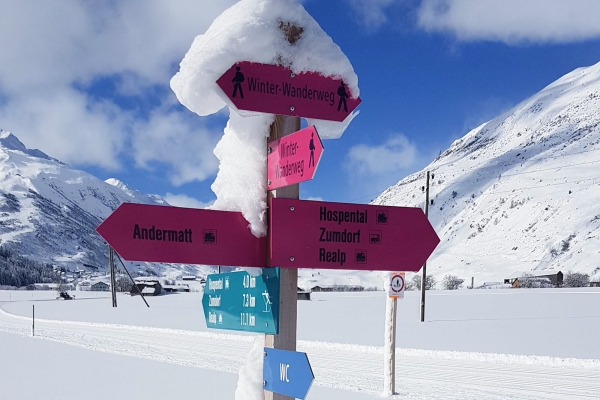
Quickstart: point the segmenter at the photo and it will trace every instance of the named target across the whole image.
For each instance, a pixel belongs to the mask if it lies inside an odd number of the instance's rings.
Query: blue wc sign
[[[299,399],[305,399],[314,379],[314,375],[306,353],[269,348],[264,348],[263,377],[264,385],[264,389],[272,392]]]

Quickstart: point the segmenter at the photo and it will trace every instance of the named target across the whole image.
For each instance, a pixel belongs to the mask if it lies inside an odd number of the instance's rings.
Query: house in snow
[[[105,292],[110,291],[110,285],[102,281],[99,281],[91,285],[90,288],[91,291],[100,292]]]
[[[524,287],[549,287],[547,286],[560,287],[563,285],[564,274],[560,271],[555,272],[548,270],[543,270],[541,271],[536,271],[524,272],[518,271],[512,274],[508,278],[504,279],[504,283],[512,285],[513,288]]]
[[[140,277],[134,279],[135,285],[133,284],[129,295],[139,295],[140,291],[144,296],[157,296],[162,294],[163,288],[158,278],[154,277]]]

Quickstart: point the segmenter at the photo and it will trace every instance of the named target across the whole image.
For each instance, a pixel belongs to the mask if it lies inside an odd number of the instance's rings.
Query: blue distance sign
[[[252,276],[244,271],[207,275],[202,302],[207,328],[244,331],[273,334],[278,334],[279,311],[280,275],[279,268],[264,268],[262,275]]]
[[[305,399],[314,379],[314,375],[306,353],[275,349],[271,348],[264,348],[263,377],[264,385],[264,389],[273,392],[299,399]]]

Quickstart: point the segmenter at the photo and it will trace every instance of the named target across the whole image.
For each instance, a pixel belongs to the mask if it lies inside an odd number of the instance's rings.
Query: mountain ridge
[[[591,200],[600,196],[600,173],[593,174],[594,165],[600,163],[600,63],[589,67],[579,68],[560,78],[510,110],[472,130],[454,143],[423,170],[408,176],[382,193],[372,204],[422,207],[424,196],[420,188],[424,185],[427,169],[435,175],[431,187],[430,219],[442,241],[428,262],[428,270],[439,280],[447,273],[465,278],[475,277],[476,281],[499,281],[518,271],[560,270],[564,273],[570,271],[598,274],[598,264],[594,259],[600,250],[600,208]]]
[[[104,271],[108,262],[108,247],[102,238],[95,232],[95,228],[123,202],[169,205],[161,196],[144,194],[115,179],[109,179],[104,182],[83,171],[76,170],[36,149],[28,149],[12,132],[0,131],[0,245],[31,260],[75,270],[95,267]],[[182,271],[192,274],[198,270],[196,266],[146,263],[127,263],[128,268],[144,271],[148,269],[164,273]]]

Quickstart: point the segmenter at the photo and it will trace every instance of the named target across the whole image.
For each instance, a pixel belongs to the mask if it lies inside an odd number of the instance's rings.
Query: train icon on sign
[[[217,230],[211,229],[206,229],[208,230],[204,230],[203,235],[204,233],[203,239],[203,243],[205,244],[209,244],[213,245],[217,244]]]
[[[365,250],[356,250],[355,257],[355,259],[356,263],[365,264],[367,263],[367,251]]]
[[[376,213],[376,223],[378,224],[382,224],[387,225],[388,221],[388,211],[386,210],[378,210]]]

